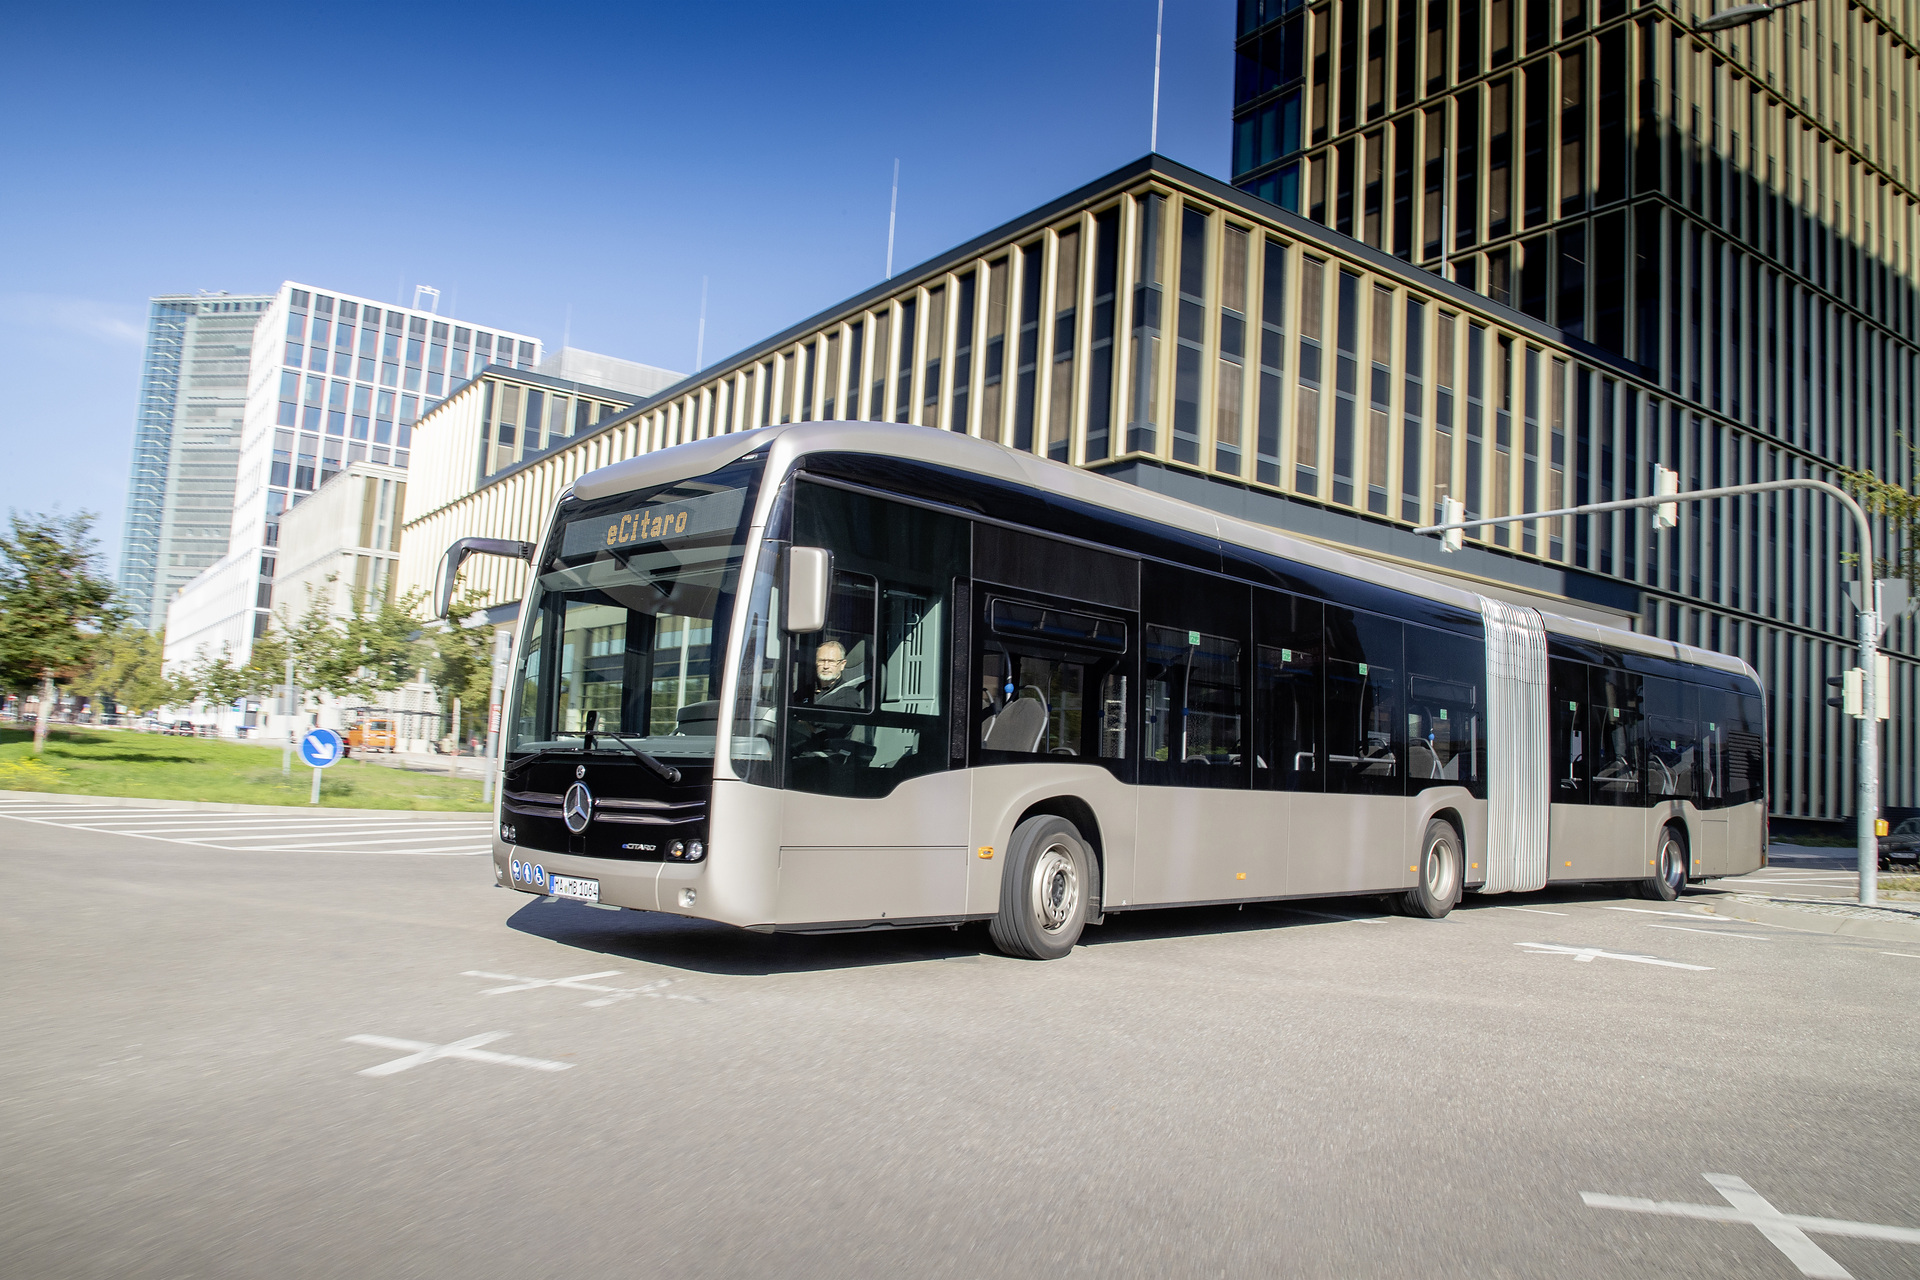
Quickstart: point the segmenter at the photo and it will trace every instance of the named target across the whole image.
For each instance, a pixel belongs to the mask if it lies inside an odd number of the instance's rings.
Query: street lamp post
[[[1879,791],[1878,770],[1878,712],[1880,697],[1877,654],[1882,600],[1881,585],[1874,575],[1872,528],[1865,512],[1853,497],[1832,484],[1812,479],[1787,479],[1678,493],[1670,483],[1662,483],[1655,495],[1524,514],[1449,521],[1414,529],[1415,534],[1441,533],[1445,549],[1452,550],[1447,534],[1484,526],[1652,507],[1670,509],[1656,516],[1656,523],[1669,528],[1677,512],[1670,511],[1676,504],[1796,489],[1821,492],[1838,501],[1851,515],[1856,526],[1861,580],[1859,658],[1862,675],[1863,714],[1859,719],[1857,785],[1857,850],[1860,904],[1873,905],[1877,900]],[[1458,509],[1449,502],[1442,514],[1451,515]]]
[[[1694,29],[1699,32],[1708,33],[1731,29],[1749,24],[1771,15],[1775,11],[1803,1],[1801,0],[1779,0],[1778,3],[1750,3],[1738,5],[1712,14],[1696,23]]]

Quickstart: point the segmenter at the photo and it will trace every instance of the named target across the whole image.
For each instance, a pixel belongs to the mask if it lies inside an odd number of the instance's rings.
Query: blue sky
[[[673,369],[692,368],[702,275],[709,277],[708,364],[879,281],[884,272],[891,165],[901,161],[896,265],[919,262],[1144,154],[1148,148],[1155,0],[1037,3],[960,4],[272,5],[8,6],[8,73],[0,86],[0,443],[0,505],[16,510],[95,510],[109,560],[117,556],[148,296],[189,290],[268,291],[289,277],[376,298],[409,298],[416,282],[442,290],[442,312]],[[1228,164],[1232,0],[1169,0],[1166,16],[1159,151],[1222,178]]]

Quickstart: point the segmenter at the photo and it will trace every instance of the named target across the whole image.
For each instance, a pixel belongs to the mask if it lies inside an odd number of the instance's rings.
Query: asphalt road
[[[1582,1194],[1763,1212],[1920,1229],[1919,948],[1729,922],[1594,889],[1471,902],[1441,923],[1382,916],[1368,900],[1117,916],[1065,961],[1042,965],[993,955],[982,928],[812,939],[770,938],[646,915],[537,901],[494,887],[484,858],[217,848],[0,819],[0,1274],[7,1277],[450,1276],[474,1277],[1665,1276],[1920,1276],[1920,1233],[1910,1242],[1752,1224],[1589,1203]]]

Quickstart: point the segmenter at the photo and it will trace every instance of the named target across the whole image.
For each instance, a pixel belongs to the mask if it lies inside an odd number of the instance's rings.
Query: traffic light
[[[1826,682],[1829,688],[1837,691],[1837,695],[1826,697],[1827,706],[1842,710],[1847,715],[1857,719],[1862,717],[1864,701],[1863,696],[1864,682],[1862,669],[1854,667],[1839,675],[1827,677]]]

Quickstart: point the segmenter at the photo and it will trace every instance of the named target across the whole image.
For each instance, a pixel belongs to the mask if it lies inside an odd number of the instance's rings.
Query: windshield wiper
[[[648,752],[631,744],[623,735],[602,730],[597,736],[613,739],[651,769],[668,783],[680,783],[682,776],[681,771]]]
[[[585,751],[592,752],[595,736],[613,739],[671,785],[681,781],[681,772],[653,755],[633,745],[622,734],[598,729],[599,712],[591,709],[587,713],[584,737]]]

